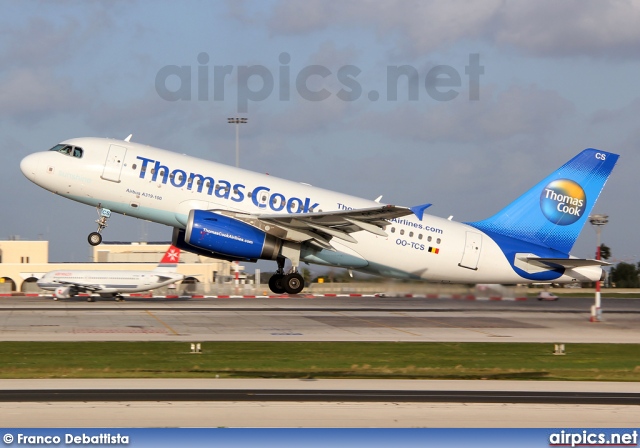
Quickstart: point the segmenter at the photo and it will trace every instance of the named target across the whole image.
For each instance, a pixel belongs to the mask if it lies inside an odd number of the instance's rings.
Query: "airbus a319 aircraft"
[[[588,282],[603,279],[603,261],[573,258],[569,254],[619,156],[615,154],[595,149],[584,150],[492,217],[481,221],[463,223],[424,214],[430,204],[407,207],[388,205],[201,159],[131,142],[129,136],[125,141],[100,138],[78,138],[65,141],[46,151],[32,154],[21,160],[21,171],[34,183],[61,196],[99,208],[98,230],[89,235],[90,245],[101,244],[101,234],[112,212],[128,215],[173,227],[173,244],[181,249],[211,257],[241,261],[275,260],[278,268],[268,283],[274,293],[298,294],[304,287],[303,278],[298,272],[300,262],[340,267],[376,275],[439,282],[473,283]],[[290,260],[290,268],[285,272],[285,259]]]
[[[93,301],[92,294],[97,294],[103,297],[113,297],[118,301],[122,300],[122,293],[127,293],[147,291],[159,288],[184,279],[184,275],[176,273],[180,255],[180,249],[170,246],[158,265],[153,271],[113,270],[60,270],[48,272],[36,282],[41,289],[53,291],[53,300],[63,299],[73,297],[81,293],[89,293],[88,301]]]

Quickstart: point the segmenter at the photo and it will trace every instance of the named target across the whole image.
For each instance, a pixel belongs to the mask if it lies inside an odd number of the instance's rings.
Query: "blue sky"
[[[136,141],[233,165],[236,132],[226,119],[238,115],[250,118],[241,129],[241,167],[344,192],[405,206],[431,202],[430,213],[470,222],[490,216],[581,150],[591,146],[622,155],[594,211],[611,215],[602,237],[618,261],[640,261],[640,244],[634,224],[640,220],[637,204],[640,97],[640,2],[587,0],[543,1],[347,1],[104,1],[0,1],[0,143],[5,162],[0,165],[3,214],[0,223],[0,238],[49,239],[51,261],[85,261],[90,253],[85,236],[94,229],[95,210],[50,194],[30,183],[19,171],[20,158],[72,137],[92,136],[122,138],[131,133]],[[171,228],[114,215],[105,232],[105,240],[170,240]],[[167,101],[158,89],[159,74],[170,65],[191,71],[191,100]],[[445,102],[429,96],[427,76],[438,65],[461,76],[454,98]],[[418,74],[418,99],[409,99],[408,81],[400,77],[397,101],[387,98],[388,69],[406,65]],[[473,101],[465,68],[476,53],[484,70],[478,81],[479,99]],[[305,69],[317,74],[308,78],[308,91],[326,91],[330,95],[322,101],[311,101],[296,89],[296,79]],[[593,256],[596,232],[585,228],[574,249],[575,256]],[[340,99],[338,92],[346,87],[338,76],[345,69],[362,91],[356,98]],[[251,77],[243,90],[242,70],[253,73],[258,65],[274,79],[273,91],[266,92],[259,76]],[[238,96],[253,94],[263,99],[247,102],[247,111],[240,114]],[[177,76],[160,79],[169,90],[185,88]],[[216,66],[232,68],[221,84],[214,80]],[[198,100],[204,78],[209,90],[208,100]],[[281,97],[280,86],[288,86],[289,98]],[[374,102],[369,94],[373,89],[380,95]],[[209,61],[198,62],[203,53]]]

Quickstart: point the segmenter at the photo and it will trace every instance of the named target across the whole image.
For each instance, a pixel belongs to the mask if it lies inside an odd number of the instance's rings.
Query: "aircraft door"
[[[481,248],[482,240],[482,235],[476,232],[468,231],[467,230],[466,235],[465,246],[463,254],[462,259],[459,264],[459,266],[470,269],[475,270],[477,269]]]
[[[120,182],[120,177],[127,148],[116,145],[111,145],[107,156],[101,178],[107,180],[115,182]]]

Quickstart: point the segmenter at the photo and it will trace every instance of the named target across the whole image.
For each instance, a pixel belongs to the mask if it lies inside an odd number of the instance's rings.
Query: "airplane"
[[[431,204],[403,207],[360,198],[132,142],[131,135],[124,140],[100,138],[77,138],[64,141],[49,150],[31,154],[22,159],[20,167],[26,177],[40,187],[72,200],[96,207],[99,216],[97,231],[87,236],[90,245],[98,245],[112,212],[173,226],[173,246],[196,254],[233,261],[275,260],[278,268],[269,281],[269,287],[276,294],[298,294],[305,286],[298,270],[301,262],[337,267],[388,277],[447,283],[497,283],[501,284],[594,282],[604,278],[603,261],[577,258],[569,254],[620,155],[591,148],[584,150],[493,216],[476,222],[459,222],[423,213]],[[291,266],[284,272],[287,258]]]
[[[155,269],[151,271],[125,270],[59,270],[48,272],[36,282],[39,288],[53,292],[53,300],[70,298],[82,293],[89,293],[88,302],[94,301],[92,294],[97,294],[103,297],[113,298],[117,301],[123,301],[122,293],[127,293],[147,291],[159,288],[184,279],[184,275],[176,273],[180,255],[180,249],[171,245]]]

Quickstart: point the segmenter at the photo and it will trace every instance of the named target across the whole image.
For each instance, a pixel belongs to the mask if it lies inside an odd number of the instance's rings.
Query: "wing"
[[[94,292],[102,290],[102,287],[99,285],[89,284],[85,284],[73,282],[70,282],[62,280],[55,280],[52,282],[68,286],[74,286],[80,290],[82,290]]]
[[[383,237],[388,236],[384,229],[392,219],[415,214],[421,219],[423,211],[432,204],[425,204],[411,208],[389,205],[370,208],[327,212],[287,214],[249,214],[224,210],[213,210],[213,211],[245,222],[281,239],[297,242],[308,242],[325,249],[334,250],[330,243],[333,237],[352,243],[358,242],[351,234],[356,232],[365,231]]]

